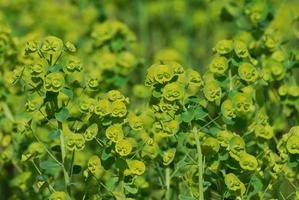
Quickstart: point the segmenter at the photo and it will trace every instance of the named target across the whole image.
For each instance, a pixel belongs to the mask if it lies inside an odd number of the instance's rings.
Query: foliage
[[[47,1],[1,0],[0,5],[0,191],[0,199],[66,199],[114,199],[119,200],[148,199],[152,200],[239,199],[299,199],[299,70],[299,29],[298,2],[294,0],[285,2],[273,0],[233,1],[229,0],[201,1],[162,0],[156,1],[135,0],[131,1],[95,1],[79,0]]]

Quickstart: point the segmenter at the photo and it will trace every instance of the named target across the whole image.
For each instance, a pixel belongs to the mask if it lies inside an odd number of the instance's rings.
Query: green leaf
[[[192,121],[194,117],[194,113],[193,110],[188,110],[184,112],[183,112],[181,116],[181,117],[183,121],[184,122],[188,123]]]
[[[116,167],[120,169],[122,171],[126,169],[127,168],[127,164],[125,160],[120,158],[118,159],[117,159],[115,163]]]
[[[106,148],[102,151],[101,158],[103,160],[107,160],[110,156],[111,148],[109,147],[107,148]]]
[[[73,97],[73,91],[71,89],[67,88],[64,88],[60,91],[69,97],[71,100]]]
[[[208,114],[208,113],[204,111],[202,107],[197,107],[194,111],[194,116],[196,120],[203,120]]]
[[[59,138],[60,134],[60,130],[59,129],[55,129],[49,133],[48,137],[51,141],[52,140]]]
[[[63,107],[59,112],[55,113],[55,117],[58,121],[62,122],[66,120],[66,118],[67,120],[69,116],[69,112],[67,108],[65,107]]]
[[[47,69],[51,72],[57,72],[61,70],[62,68],[62,66],[60,65],[54,65],[52,66],[51,66]]]
[[[40,168],[45,169],[45,170],[48,169],[56,168],[60,167],[60,165],[54,161],[48,160],[46,161],[42,161],[40,164]]]
[[[108,179],[106,183],[106,188],[110,189],[108,190],[113,190],[116,186],[116,185],[119,180],[119,178],[117,177],[112,177]]]

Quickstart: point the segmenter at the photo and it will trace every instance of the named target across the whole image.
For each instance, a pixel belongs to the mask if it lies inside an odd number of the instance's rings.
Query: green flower
[[[114,101],[116,102],[112,102],[111,107],[111,116],[114,117],[124,117],[127,113],[127,109],[125,103],[124,103],[121,101]]]
[[[221,105],[221,112],[225,118],[226,117],[228,119],[232,119],[236,117],[236,112],[235,110],[233,101],[229,99],[225,100]]]
[[[240,153],[239,162],[240,165],[242,169],[251,171],[256,170],[258,166],[258,162],[256,158],[253,156],[249,154],[244,151],[245,152]]]
[[[254,106],[250,95],[243,93],[237,93],[233,96],[232,100],[234,103],[234,107],[237,113],[241,114],[250,112],[251,111],[254,109]]]
[[[215,49],[218,54],[223,55],[230,53],[233,49],[233,41],[231,40],[223,40],[219,41],[216,45]]]
[[[105,134],[107,138],[113,142],[116,142],[122,139],[123,139],[124,135],[121,124],[114,124],[112,125],[111,125],[106,129]]]
[[[64,71],[64,72],[68,73],[72,73],[76,71],[80,72],[81,70],[82,72],[82,65],[80,59],[74,56],[69,56],[67,64],[65,65],[63,69]]]
[[[234,40],[234,50],[237,56],[241,58],[245,58],[249,56],[249,53],[247,48],[247,44],[244,42],[240,40],[236,40],[235,42]]]
[[[34,77],[41,77],[45,71],[45,68],[40,64],[33,64],[32,66],[31,64],[30,70],[31,76]]]
[[[207,137],[207,138],[203,140],[202,145],[202,147],[203,151],[207,153],[207,154],[212,153],[213,153],[213,154],[218,152],[220,148],[220,145],[218,140],[212,137]]]
[[[206,83],[203,90],[204,94],[207,99],[207,100],[212,101],[210,102],[216,101],[220,99],[222,94],[221,88],[216,81],[210,81]]]
[[[41,45],[41,51],[46,54],[56,54],[61,52],[63,47],[63,43],[62,40],[54,36],[49,36],[45,38]]]
[[[175,156],[176,150],[175,148],[170,148],[172,149],[169,149],[163,153],[163,165],[169,165],[173,160]]]
[[[93,156],[89,158],[88,162],[87,166],[88,164],[88,171],[92,173],[93,174],[94,174],[99,170],[101,166],[101,162],[100,158],[96,155],[93,155]]]
[[[125,97],[120,91],[116,90],[110,90],[107,94],[108,99],[113,102],[116,101],[124,101],[125,99]]]
[[[239,179],[235,174],[231,173],[227,174],[226,174],[224,178],[225,179],[225,183],[227,187],[229,190],[237,193],[237,195],[241,195],[241,196],[245,193],[246,189],[245,186]]]
[[[221,130],[223,131],[219,131],[216,136],[217,138],[217,139],[222,147],[226,147],[224,148],[228,147],[229,143],[229,142],[232,138],[234,136],[232,132],[231,134],[231,132],[226,130]]]
[[[274,134],[273,127],[272,127],[268,124],[264,125],[260,124],[257,124],[254,129],[254,132],[257,137],[260,137],[266,139],[270,139],[272,138]]]
[[[75,150],[80,151],[84,149],[85,145],[85,143],[84,136],[80,134],[76,134],[72,133],[68,136],[67,144],[67,148],[71,151]]]
[[[183,98],[184,96],[184,87],[181,83],[175,82],[174,82],[166,85],[163,90],[163,96],[166,100],[171,101],[179,100]]]
[[[128,119],[130,127],[134,130],[137,131],[139,131],[143,129],[143,123],[141,118],[135,115],[131,114],[132,115],[129,115]]]
[[[117,140],[115,147],[115,151],[121,156],[126,156],[130,154],[131,152],[133,147],[132,146],[132,145],[129,140],[125,139],[123,139],[118,141]]]
[[[224,74],[228,68],[228,61],[225,57],[221,56],[217,56],[215,57],[214,57],[210,65],[209,66],[210,71],[215,74],[218,75],[224,75]]]
[[[93,124],[89,126],[86,130],[84,134],[84,139],[87,141],[91,141],[95,136],[96,138],[96,136],[98,132],[98,125],[95,123],[93,123]]]
[[[293,135],[289,137],[287,141],[286,146],[287,149],[290,154],[299,154],[299,135]]]
[[[242,79],[249,83],[252,83],[256,81],[258,77],[258,73],[256,69],[252,64],[246,62],[242,62],[244,63],[241,63],[238,69],[238,73],[241,79]]]
[[[64,77],[63,73],[59,72],[54,72],[49,74],[45,77],[44,88],[48,91],[59,92],[63,87],[65,83]]]
[[[240,157],[241,152],[245,151],[245,142],[242,137],[241,137],[237,135],[233,136],[229,141],[229,151],[230,149],[229,153],[231,157],[238,161]]]
[[[142,175],[145,171],[146,167],[144,163],[144,162],[137,160],[126,160],[126,161],[128,165],[129,169],[127,173],[132,174],[138,175]]]
[[[61,191],[56,191],[54,192],[50,195],[49,200],[71,200],[70,198],[65,192]]]
[[[96,104],[94,111],[96,115],[98,115],[102,117],[109,115],[111,112],[111,102],[106,99],[101,99],[103,100],[99,100]]]

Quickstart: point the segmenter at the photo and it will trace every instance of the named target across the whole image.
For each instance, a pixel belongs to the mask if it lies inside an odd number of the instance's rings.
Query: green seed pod
[[[240,153],[239,163],[242,169],[252,171],[257,169],[258,165],[257,159],[253,156],[249,154],[244,151],[245,152]]]
[[[228,68],[228,61],[225,57],[221,56],[217,56],[215,57],[214,57],[210,65],[209,66],[209,70],[213,73],[217,75],[224,75],[224,74]]]
[[[86,130],[84,134],[84,139],[87,141],[91,141],[95,136],[96,138],[96,136],[98,132],[98,125],[95,123],[93,123],[93,124],[89,126]]]
[[[222,40],[218,42],[217,43],[215,49],[215,50],[218,54],[223,55],[230,53],[233,49],[233,41],[231,40]]]
[[[113,142],[116,142],[123,139],[124,135],[121,124],[115,124],[111,125],[106,129],[105,134],[107,138]]]
[[[241,63],[238,69],[238,73],[241,79],[245,80],[247,82],[252,83],[256,81],[258,77],[258,73],[255,67],[249,63],[244,62],[242,63]]]
[[[163,165],[167,166],[168,165],[172,162],[174,158],[176,153],[176,149],[174,148],[170,148],[172,149],[169,149],[163,153]]]
[[[233,101],[232,101],[229,99],[228,99],[224,101],[221,106],[221,111],[222,115],[228,119],[232,119],[236,117],[236,112],[235,110]]]
[[[130,154],[132,150],[133,146],[132,148],[132,145],[128,139],[124,139],[117,141],[115,147],[115,151],[121,156],[126,156]]]
[[[59,92],[63,87],[65,83],[64,77],[63,73],[59,72],[54,72],[49,74],[45,77],[45,79],[44,88],[48,91]]]
[[[235,174],[229,173],[230,174],[226,174],[224,178],[225,179],[225,183],[229,190],[236,192],[237,194],[241,196],[245,193],[246,189],[245,186],[239,179]]]
[[[221,88],[216,81],[210,81],[206,83],[203,89],[204,94],[208,101],[212,101],[210,102],[216,101],[220,99],[222,94]]]
[[[184,87],[181,83],[175,82],[174,82],[166,85],[163,90],[163,96],[166,100],[171,101],[179,100],[183,98],[184,96]]]
[[[127,163],[129,168],[129,172],[126,173],[137,175],[142,175],[145,171],[146,168],[144,162],[137,160],[126,160]]]
[[[67,148],[71,151],[75,151],[73,150],[79,151],[83,150],[85,146],[85,143],[84,136],[80,134],[76,134],[72,133],[68,136],[67,144]]]

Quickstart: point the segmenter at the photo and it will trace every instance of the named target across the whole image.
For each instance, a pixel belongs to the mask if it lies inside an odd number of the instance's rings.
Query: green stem
[[[170,168],[166,168],[165,171],[165,177],[166,193],[165,198],[166,200],[170,200],[171,195],[170,190],[170,184],[171,180],[170,173]]]
[[[199,176],[198,180],[199,184],[199,200],[204,200],[203,181],[204,183],[203,174],[203,157],[202,153],[201,148],[199,137],[197,133],[197,131],[198,130],[194,129],[193,133],[195,136],[196,144],[197,148],[198,160],[197,159],[198,163]]]
[[[70,179],[67,171],[65,167],[66,150],[65,145],[64,137],[63,128],[62,122],[61,122],[57,120],[58,130],[59,128],[60,134],[60,142],[61,154],[62,158],[61,160],[64,177],[65,185],[65,191],[67,191],[70,195],[69,181]],[[53,104],[54,104],[55,108],[55,112],[57,112],[59,109],[58,102],[58,98],[59,97],[55,96]]]

